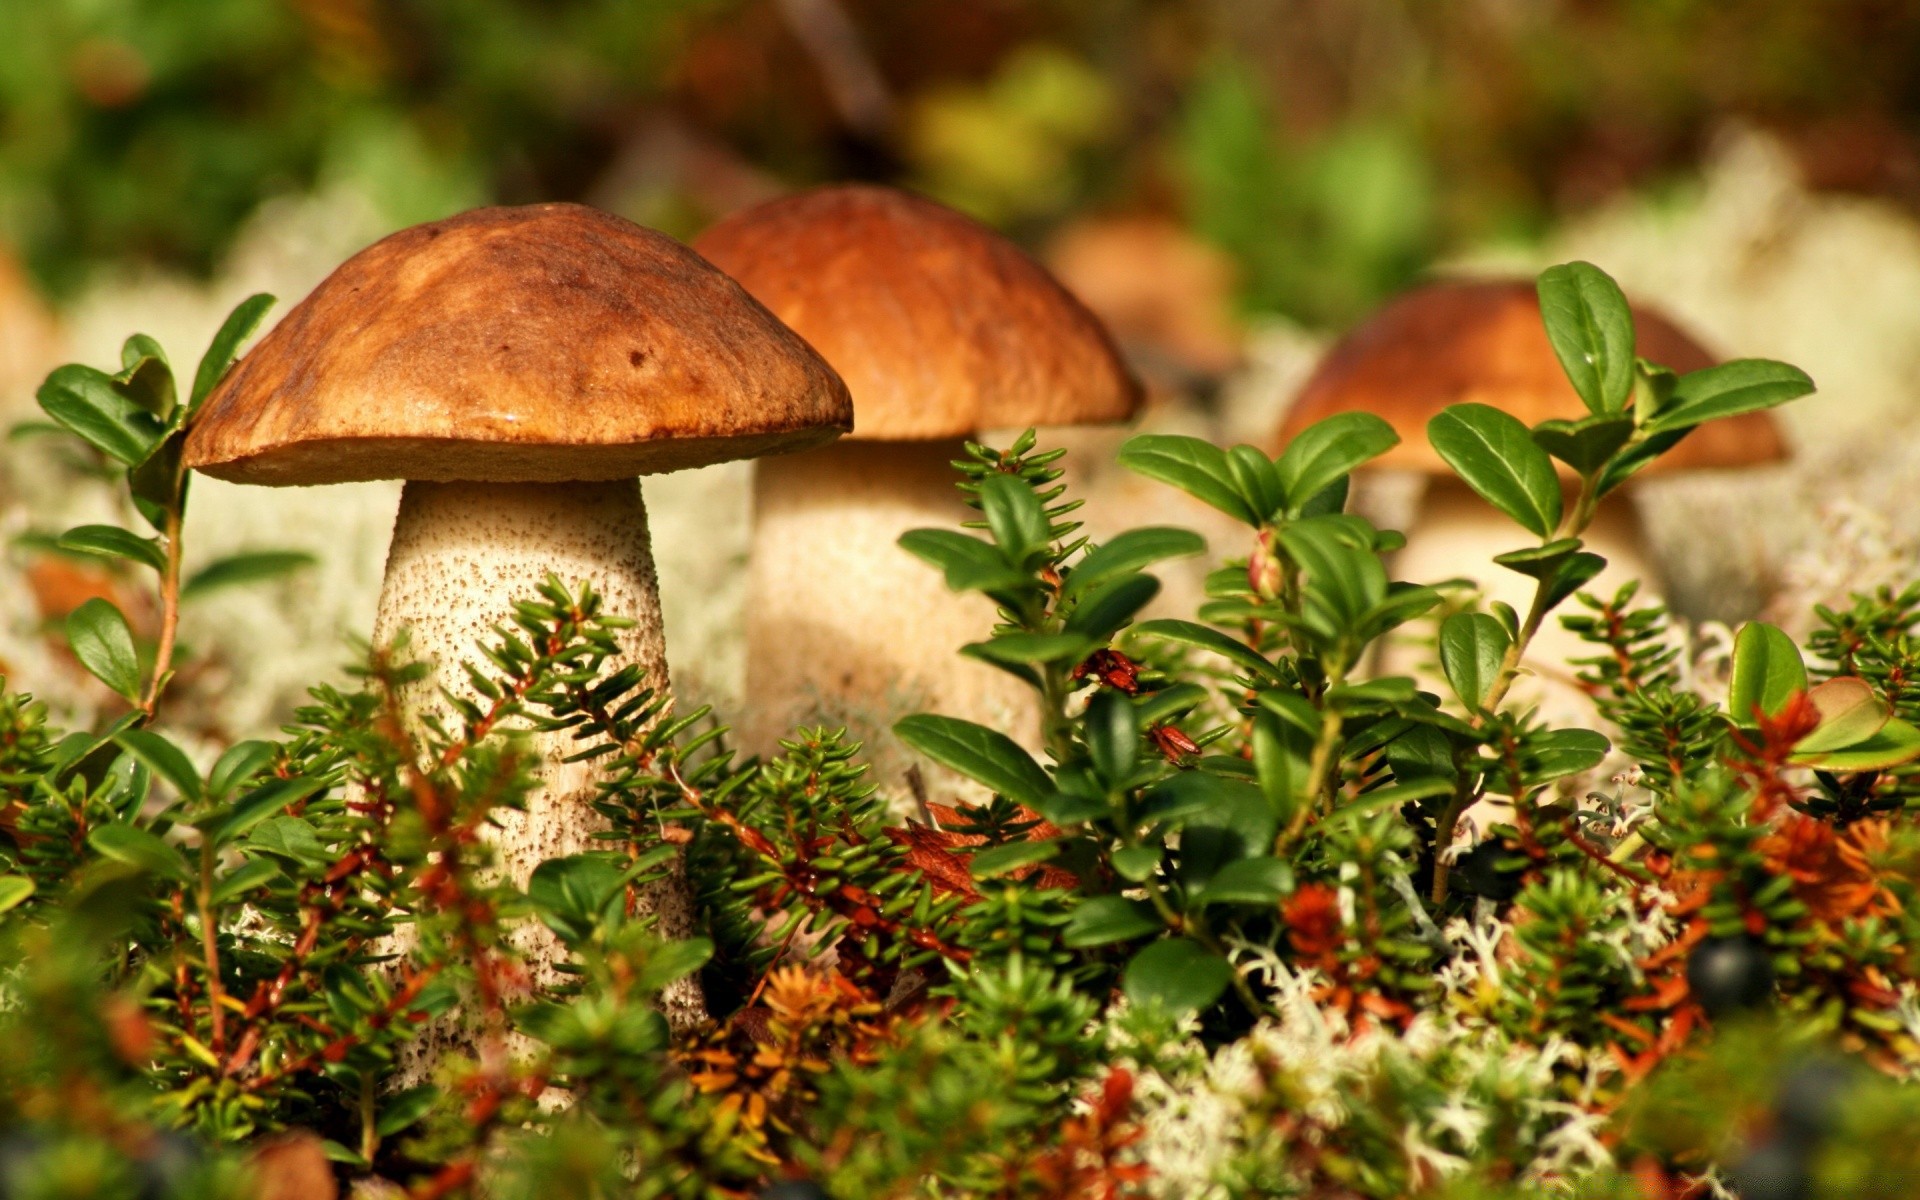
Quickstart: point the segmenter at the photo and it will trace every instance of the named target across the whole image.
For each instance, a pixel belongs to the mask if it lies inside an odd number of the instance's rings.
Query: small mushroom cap
[[[301,302],[242,360],[208,399],[185,443],[186,465],[220,478],[257,484],[314,484],[385,478],[489,482],[546,482],[610,480],[795,449],[827,440],[851,428],[852,408],[844,384],[817,354],[731,280],[674,239],[594,209],[569,203],[478,210],[399,231],[348,259]]]
[[[1449,404],[1478,401],[1506,411],[1530,426],[1549,419],[1576,419],[1588,415],[1548,341],[1531,281],[1444,281],[1418,288],[1390,302],[1331,349],[1299,393],[1281,428],[1282,443],[1316,421],[1341,411],[1371,411],[1393,424],[1403,441],[1370,465],[1439,474],[1450,472],[1426,438],[1425,424]],[[1757,412],[1703,424],[1649,467],[1649,471],[1742,466],[1785,459],[1787,450],[1770,414]],[[1637,355],[1683,374],[1715,364],[1716,358],[1668,319],[1638,304],[1634,308]]]
[[[965,216],[907,192],[868,186],[835,186],[763,203],[717,223],[692,244],[816,347],[848,382],[857,410],[857,439],[912,440],[968,436],[981,429],[1123,421],[1137,409],[1142,391],[1097,319],[1036,262],[1004,238]]]

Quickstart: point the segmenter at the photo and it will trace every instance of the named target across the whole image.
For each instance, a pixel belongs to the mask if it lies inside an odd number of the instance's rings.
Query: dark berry
[[[1453,870],[1453,876],[1464,890],[1476,896],[1502,903],[1512,900],[1521,889],[1522,881],[1517,856],[1507,850],[1498,837],[1477,844],[1461,856]]]
[[[831,1200],[829,1193],[818,1184],[808,1180],[786,1180],[771,1184],[759,1193],[759,1200]]]
[[[1800,1149],[1779,1140],[1761,1145],[1748,1152],[1726,1175],[1733,1194],[1740,1200],[1805,1200],[1812,1195],[1811,1182],[1804,1156]]]
[[[1772,996],[1775,976],[1770,957],[1764,944],[1751,937],[1739,936],[1728,938],[1709,938],[1694,949],[1687,964],[1687,981],[1693,997],[1714,1017],[1764,1005]]]
[[[1803,1148],[1809,1147],[1832,1133],[1838,1123],[1839,1113],[1847,1095],[1860,1080],[1859,1068],[1853,1063],[1837,1056],[1825,1055],[1803,1061],[1788,1071],[1781,1083],[1776,1102],[1776,1119],[1780,1138]]]

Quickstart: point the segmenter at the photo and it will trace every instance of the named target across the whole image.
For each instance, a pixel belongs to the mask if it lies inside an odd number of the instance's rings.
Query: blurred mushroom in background
[[[1343,411],[1370,411],[1393,423],[1403,442],[1371,465],[1371,470],[1412,472],[1427,479],[1393,569],[1399,578],[1425,582],[1464,577],[1479,586],[1484,596],[1526,610],[1534,585],[1531,579],[1493,564],[1493,557],[1526,544],[1522,531],[1455,477],[1427,440],[1426,423],[1451,403],[1474,402],[1502,409],[1529,425],[1587,415],[1547,339],[1533,283],[1526,280],[1441,281],[1404,293],[1344,337],[1327,354],[1286,415],[1279,434],[1281,444],[1318,419]],[[1742,467],[1783,460],[1787,449],[1770,414],[1759,412],[1704,424],[1644,473]],[[1630,484],[1602,503],[1582,540],[1609,565],[1585,590],[1605,595],[1629,579],[1642,580],[1642,598],[1658,598],[1662,580],[1647,545]],[[1683,373],[1712,365],[1716,358],[1656,310],[1635,306],[1637,356]],[[1584,644],[1551,621],[1538,634],[1526,661],[1535,672],[1571,682],[1568,659],[1586,654]],[[1414,673],[1428,653],[1424,646],[1401,643],[1388,646],[1379,668],[1388,673]]]
[[[1094,315],[1012,243],[957,212],[908,193],[874,187],[828,187],[747,209],[706,231],[694,246],[810,342],[846,380],[854,402],[854,433],[838,445],[758,463],[747,606],[748,674],[745,745],[763,751],[798,724],[844,725],[866,746],[882,787],[897,787],[915,761],[890,735],[894,719],[922,709],[978,721],[1037,745],[1039,714],[1028,686],[1008,673],[957,653],[962,644],[985,639],[996,622],[992,603],[977,594],[954,594],[936,571],[895,544],[906,530],[968,521],[951,464],[978,430],[1124,421],[1137,409],[1141,391]]]

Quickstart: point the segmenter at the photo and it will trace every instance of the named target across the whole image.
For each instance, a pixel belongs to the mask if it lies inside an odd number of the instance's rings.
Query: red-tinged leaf
[[[970,856],[957,855],[950,850],[941,831],[915,824],[905,828],[889,828],[885,831],[891,839],[908,847],[905,863],[923,875],[939,891],[975,898],[979,895],[973,884],[968,865]]]

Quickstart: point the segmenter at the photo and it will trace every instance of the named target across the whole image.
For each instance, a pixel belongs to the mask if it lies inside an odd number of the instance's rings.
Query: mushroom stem
[[[409,632],[409,657],[434,664],[433,675],[409,687],[401,699],[412,718],[438,715],[452,724],[453,714],[440,689],[475,696],[459,664],[480,659],[478,646],[510,619],[514,602],[530,598],[550,573],[571,585],[590,581],[609,611],[636,622],[618,634],[622,652],[606,665],[609,672],[635,662],[645,669],[647,685],[663,690],[669,685],[654,564],[639,484],[631,479],[614,482],[522,483],[406,482],[394,532],[373,635],[383,645],[404,628]],[[541,781],[522,812],[502,812],[492,836],[500,867],[522,889],[541,861],[594,849],[593,835],[608,825],[590,806],[600,769],[592,762],[563,762],[580,748],[570,732],[532,735]],[[641,894],[639,915],[657,915],[662,935],[683,938],[693,933],[692,897],[678,873]],[[536,987],[555,983],[565,951],[551,931],[537,921],[526,921],[512,934]],[[705,1018],[698,980],[689,977],[668,988],[662,1003],[673,1027],[686,1028]]]
[[[843,441],[821,449],[760,459],[756,465],[754,541],[749,565],[747,726],[742,730],[745,746],[764,753],[796,725],[845,726],[865,747],[877,781],[885,790],[897,789],[918,760],[891,736],[891,724],[900,717],[921,710],[968,719],[1007,733],[1030,748],[1039,745],[1039,710],[1031,690],[1011,675],[957,653],[964,643],[985,640],[998,619],[992,603],[979,595],[951,592],[939,572],[897,546],[899,535],[919,527],[951,528],[977,515],[963,505],[950,462],[965,455],[961,440],[907,442]],[[952,785],[940,785],[938,799],[952,799]],[[927,771],[927,782],[949,776]]]

